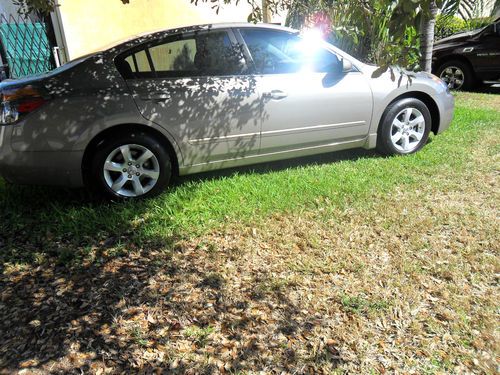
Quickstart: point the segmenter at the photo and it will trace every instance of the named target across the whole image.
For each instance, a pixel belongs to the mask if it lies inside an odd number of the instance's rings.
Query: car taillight
[[[20,118],[29,113],[34,111],[46,103],[47,99],[40,90],[31,86],[26,86],[21,88],[11,89],[4,89],[1,94],[0,113],[0,125],[7,125],[16,123]]]

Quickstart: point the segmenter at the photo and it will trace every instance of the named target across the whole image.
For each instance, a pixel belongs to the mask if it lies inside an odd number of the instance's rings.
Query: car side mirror
[[[342,60],[342,71],[344,74],[347,73],[351,72],[353,70],[353,66],[351,62],[349,60],[343,59]]]

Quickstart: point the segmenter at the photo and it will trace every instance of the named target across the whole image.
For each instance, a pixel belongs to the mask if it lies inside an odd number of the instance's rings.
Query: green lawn
[[[495,372],[499,346],[497,277],[499,268],[498,180],[500,105],[499,95],[461,93],[457,97],[456,117],[448,132],[434,138],[418,155],[384,158],[371,151],[359,150],[183,178],[172,189],[154,200],[114,205],[90,201],[85,193],[48,188],[8,186],[0,179],[0,257],[2,266],[0,316],[0,370],[36,369],[133,371],[170,367],[178,371],[246,373],[254,371],[379,373],[396,371],[424,373]]]

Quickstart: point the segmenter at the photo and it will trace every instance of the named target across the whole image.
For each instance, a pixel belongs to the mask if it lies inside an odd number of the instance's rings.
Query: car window
[[[133,72],[150,72],[152,71],[146,54],[145,50],[142,50],[126,58],[126,60],[129,64],[132,71]]]
[[[483,29],[482,36],[483,37],[494,38],[500,36],[499,32],[496,29],[500,27],[500,23],[498,24],[492,24]]]
[[[244,29],[239,30],[252,56],[257,74],[279,74],[296,73],[302,71],[325,72],[330,72],[341,63],[337,55],[324,48],[318,43],[310,43],[297,35],[285,32],[272,30]]]
[[[158,45],[150,48],[149,50],[154,67],[156,72],[192,72],[195,70],[195,66],[194,62],[196,54],[196,42],[194,38],[190,39],[180,40],[169,43]]]
[[[244,68],[244,59],[240,48],[231,43],[229,36],[226,31],[216,31],[185,37],[181,39],[177,38],[157,45],[151,45],[144,49],[117,60],[117,68],[125,78],[149,78],[154,77],[163,78],[236,75],[242,73]]]

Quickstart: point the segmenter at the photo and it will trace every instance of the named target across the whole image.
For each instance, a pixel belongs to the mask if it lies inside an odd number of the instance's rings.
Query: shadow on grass
[[[493,84],[484,84],[470,91],[473,92],[477,93],[494,94],[500,94],[500,83],[497,83]]]
[[[83,190],[74,190],[6,185],[0,184],[0,250],[2,274],[0,278],[0,370],[11,372],[24,368],[48,372],[95,372],[97,368],[109,368],[116,372],[150,372],[166,368],[185,354],[176,351],[178,341],[186,340],[185,329],[194,326],[204,329],[218,324],[226,340],[246,342],[229,361],[232,371],[256,370],[260,359],[260,348],[266,347],[270,336],[305,337],[325,323],[318,316],[304,316],[303,308],[289,299],[279,286],[258,289],[271,275],[256,274],[242,282],[237,292],[228,292],[224,279],[217,275],[227,260],[213,261],[213,253],[219,251],[230,257],[227,249],[196,249],[178,242],[182,234],[174,229],[170,238],[152,235],[138,243],[134,233],[143,229],[137,219],[157,206],[159,200],[119,203],[108,203],[96,200]],[[283,170],[353,160],[379,157],[377,152],[358,149],[347,151],[224,170],[178,178],[167,195],[184,188],[183,201],[189,200],[201,184],[244,174],[265,174]],[[291,347],[273,347],[274,366],[290,370],[304,369],[304,358],[299,358]],[[256,339],[270,330],[267,321],[256,322],[249,311],[250,304],[264,310],[271,304],[280,315],[266,338]],[[210,355],[204,352],[205,339],[192,339],[193,352],[227,362],[225,345],[209,343]],[[310,361],[314,373],[314,363],[327,362],[334,368],[342,363],[342,355],[334,346],[316,352]],[[194,373],[215,373],[219,368],[196,358],[192,364],[180,362],[173,373],[183,373],[194,369]],[[6,262],[26,264],[21,267],[5,268]],[[83,259],[90,252],[95,253],[93,262]],[[114,254],[116,246],[124,250]],[[144,352],[153,353],[143,358]]]
[[[281,334],[292,337],[301,337],[309,335],[322,325],[321,319],[304,315],[302,308],[278,291],[255,297],[255,289],[263,275],[259,274],[250,280],[242,282],[236,292],[227,291],[224,279],[214,273],[224,266],[224,259],[217,266],[209,251],[180,246],[174,250],[137,252],[123,257],[115,257],[81,267],[60,267],[50,264],[11,273],[0,278],[1,289],[0,316],[0,370],[12,373],[21,369],[40,371],[44,373],[96,373],[98,369],[109,369],[113,373],[187,373],[217,373],[220,369],[216,363],[229,364],[231,371],[255,370],[264,364],[260,362],[262,351],[271,350],[273,357],[272,363],[267,358],[265,366],[293,370],[304,366],[304,359],[297,358],[293,348],[270,346],[268,340]],[[330,362],[334,367],[342,363],[337,349],[330,347],[325,351],[317,352],[311,362],[313,373],[315,361]],[[274,306],[273,313],[282,316],[270,327],[266,320],[255,320],[251,310],[267,311],[270,302]],[[241,343],[229,358],[227,341]],[[212,342],[210,335],[215,326],[220,327],[217,342]],[[206,336],[187,334],[194,327],[194,333],[207,330]],[[170,369],[181,357],[185,359]],[[208,364],[207,357],[217,360]],[[181,349],[187,343],[187,349]]]
[[[36,264],[44,261],[44,257],[55,258],[62,264],[78,263],[85,254],[98,248],[108,248],[117,245],[123,246],[134,245],[145,247],[171,246],[182,234],[183,228],[172,228],[168,237],[149,237],[146,225],[141,218],[149,212],[157,209],[159,204],[163,204],[161,209],[167,211],[162,225],[171,226],[171,217],[183,209],[183,202],[188,202],[197,192],[198,187],[205,182],[225,179],[237,175],[265,174],[295,168],[334,163],[344,160],[351,160],[376,157],[376,152],[359,149],[229,169],[176,178],[172,187],[159,198],[134,202],[105,202],[90,195],[83,189],[77,190],[47,187],[18,186],[0,183],[0,268],[6,263],[27,263]],[[179,198],[172,202],[172,206],[165,209],[164,195],[179,193]]]
[[[366,158],[381,157],[375,150],[355,149],[351,150],[341,151],[304,157],[283,160],[246,166],[219,170],[180,177],[176,179],[175,185],[180,186],[189,181],[201,182],[208,180],[216,180],[225,177],[230,177],[235,175],[252,174],[264,174],[297,168],[301,168],[309,166],[329,164],[347,160],[354,161],[358,159]]]
[[[48,371],[95,371],[95,366],[129,372],[141,369],[146,372],[169,365],[175,357],[147,359],[137,357],[137,353],[144,350],[162,350],[169,341],[175,339],[183,328],[192,325],[204,327],[219,321],[232,332],[229,338],[242,340],[247,336],[265,331],[266,327],[252,324],[247,312],[247,298],[263,304],[255,295],[254,285],[250,282],[242,300],[234,300],[234,295],[225,295],[223,281],[214,283],[209,264],[205,263],[211,254],[197,253],[196,260],[190,261],[191,254],[184,259],[184,248],[174,245],[180,236],[174,231],[171,238],[149,236],[146,242],[136,243],[135,231],[141,231],[141,225],[134,222],[155,205],[155,200],[120,203],[108,203],[97,200],[85,191],[54,188],[17,186],[0,183],[0,271],[1,298],[0,303],[0,369],[10,372],[26,368]],[[356,159],[376,157],[376,153],[361,149],[231,169],[178,178],[168,194],[188,186],[193,194],[199,184],[242,174],[263,174],[289,169]],[[273,297],[283,311],[283,320],[277,322],[276,334],[295,335],[314,329],[314,322],[298,323],[299,308],[280,294]],[[252,363],[259,360],[258,346],[267,344],[254,339],[231,360],[232,369],[242,369],[240,362]],[[297,360],[292,350],[284,349],[278,353],[282,366],[293,368]],[[148,320],[144,312],[154,306],[161,306],[161,319]],[[198,370],[210,373],[218,370],[212,365],[203,364]],[[211,355],[222,360],[223,347],[216,347]],[[229,311],[235,311],[235,317],[229,322],[222,317]],[[187,284],[197,298],[184,295]],[[181,363],[176,371],[183,374],[188,369]],[[207,310],[206,300],[215,301],[212,309]],[[339,362],[338,358],[328,359],[330,354],[320,353],[325,359]],[[124,325],[117,324],[120,319],[132,322]],[[94,261],[84,259],[93,252]],[[123,252],[113,253],[118,244]],[[17,263],[25,264],[19,268],[11,265]],[[160,280],[153,287],[150,280]],[[189,193],[182,198],[190,199]]]

